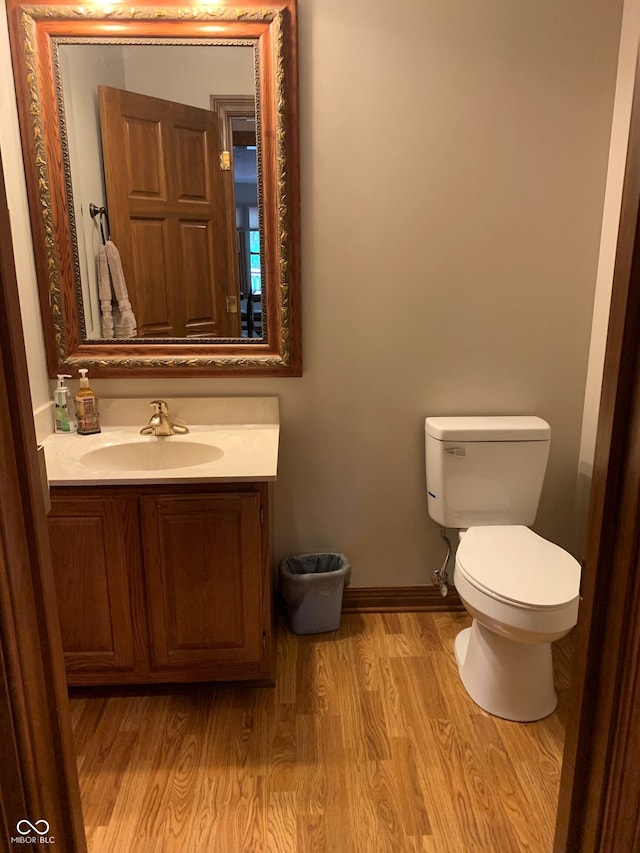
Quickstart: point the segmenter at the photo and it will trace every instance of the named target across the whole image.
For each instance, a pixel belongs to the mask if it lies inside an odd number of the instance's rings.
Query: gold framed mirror
[[[192,3],[178,7],[161,2],[128,5],[82,2],[67,6],[49,0],[35,5],[7,0],[11,44],[46,350],[50,374],[87,366],[94,376],[181,375],[301,375],[297,33],[296,0],[221,2],[208,6]]]

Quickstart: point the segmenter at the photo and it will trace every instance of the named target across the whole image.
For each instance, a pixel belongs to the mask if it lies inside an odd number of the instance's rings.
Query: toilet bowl
[[[429,516],[444,529],[463,530],[455,561],[454,584],[474,622],[455,639],[454,649],[460,675],[467,692],[481,708],[497,716],[522,722],[539,719],[551,713],[558,704],[553,682],[551,643],[565,635],[576,624],[579,599],[580,565],[571,555],[534,533],[529,527],[534,523],[545,475],[551,437],[550,424],[536,416],[494,416],[430,417],[425,419],[426,485]],[[446,562],[443,586],[446,590]]]
[[[579,599],[580,565],[570,554],[520,524],[469,528],[462,536],[455,560],[454,583],[465,608],[473,618],[472,626],[457,635],[454,648],[462,682],[472,699],[483,709],[496,716],[521,722],[540,719],[552,713],[558,703],[553,681],[551,643],[566,635],[576,625]]]

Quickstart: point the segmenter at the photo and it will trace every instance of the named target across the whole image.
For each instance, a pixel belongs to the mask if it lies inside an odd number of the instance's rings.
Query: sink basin
[[[189,432],[165,437],[140,434],[141,425],[149,419],[149,402],[147,398],[103,398],[101,402],[102,432],[85,436],[53,433],[43,438],[48,480],[52,486],[82,486],[175,484],[180,485],[196,484],[275,481],[277,475],[279,436],[278,398],[274,397],[231,397],[167,398],[166,402],[177,422],[189,424]]]
[[[115,471],[146,471],[188,468],[212,462],[224,456],[223,450],[213,445],[191,441],[173,441],[169,438],[155,438],[152,440],[132,441],[103,446],[82,454],[79,458],[81,464],[94,470]]]

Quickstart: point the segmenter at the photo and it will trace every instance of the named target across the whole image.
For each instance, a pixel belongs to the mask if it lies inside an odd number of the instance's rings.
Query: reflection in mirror
[[[134,338],[151,339],[262,337],[262,307],[260,275],[260,242],[254,46],[239,44],[73,44],[60,42],[60,119],[66,128],[80,281],[76,283],[84,339]],[[135,321],[128,326],[120,321],[122,299],[129,299]],[[115,247],[120,258],[122,275],[114,274],[110,261]],[[106,211],[98,220],[90,215],[91,204]],[[212,97],[211,89],[229,94]],[[102,249],[106,239],[114,245]]]
[[[22,0],[6,0],[45,343],[50,375],[88,366],[95,377],[179,374],[301,376],[297,47],[297,0],[274,0],[266,7],[258,0],[204,7],[197,3],[176,8],[167,2],[138,6],[104,5],[82,0],[71,6],[43,0],[36,7]]]
[[[229,151],[231,156],[230,167],[233,177],[234,202],[230,206],[235,207],[236,219],[239,290],[241,302],[241,332],[243,337],[258,338],[262,336],[265,301],[262,296],[261,234],[259,208],[259,173],[255,100],[252,96],[216,96],[211,98],[211,109],[220,117],[221,145],[223,151]]]

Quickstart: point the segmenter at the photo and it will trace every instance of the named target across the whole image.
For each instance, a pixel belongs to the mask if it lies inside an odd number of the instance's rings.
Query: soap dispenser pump
[[[101,432],[99,420],[98,403],[98,399],[95,393],[89,386],[89,381],[87,377],[87,369],[83,368],[78,370],[81,375],[80,387],[76,393],[75,397],[77,424],[77,431],[79,435],[87,435]]]
[[[70,414],[68,401],[69,389],[64,383],[65,379],[71,378],[71,376],[66,374],[57,374],[57,386],[54,392],[55,414],[55,423],[54,428],[56,433],[71,433],[75,431],[75,424]]]

